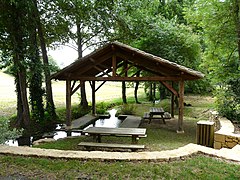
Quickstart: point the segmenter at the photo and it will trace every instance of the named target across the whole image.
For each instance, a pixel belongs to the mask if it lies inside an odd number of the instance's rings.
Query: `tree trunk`
[[[138,91],[139,85],[139,81],[136,81],[135,89],[134,92],[135,100],[137,104],[141,104],[140,103],[138,100]],[[140,76],[140,71],[135,75],[138,77]]]
[[[166,99],[166,95],[167,97],[166,92],[166,88],[162,85],[160,84],[159,90],[160,92],[160,100]]]
[[[155,103],[156,97],[156,83],[154,81],[153,86],[153,101],[152,99],[153,103]]]
[[[43,29],[41,22],[40,17],[38,10],[37,1],[35,0],[33,0],[33,2],[35,6],[35,13],[37,20],[38,36],[39,34],[40,43],[42,54],[43,61],[44,67],[45,82],[46,88],[46,108],[47,110],[50,114],[53,120],[54,119],[57,117],[55,110],[55,107],[53,99],[52,91],[52,87],[51,83],[50,74],[49,64],[45,41]]]
[[[18,77],[20,89],[21,99],[23,109],[21,110],[23,110],[22,114],[23,120],[23,126],[24,124],[23,128],[29,128],[30,122],[30,114],[28,102],[27,95],[27,91],[26,74],[26,70],[22,67],[19,68]]]
[[[19,82],[18,77],[17,75],[14,75],[15,77],[16,90],[17,96],[17,114],[16,127],[23,127],[23,113],[22,115],[23,109],[22,100],[21,95],[20,86]]]
[[[153,101],[153,86],[152,82],[150,82],[149,91],[149,101]]]
[[[141,104],[140,103],[138,100],[138,93],[139,81],[137,81],[135,87],[134,93],[135,101],[137,104]]]
[[[23,15],[19,9],[15,6],[13,4],[13,9],[12,21],[15,23],[11,23],[14,25],[13,30],[10,34],[12,41],[14,44],[16,48],[13,49],[13,63],[16,70],[15,74],[17,90],[17,94],[19,102],[17,103],[18,107],[18,111],[16,112],[20,113],[16,116],[21,119],[16,120],[21,126],[21,127],[26,129],[29,128],[30,122],[30,114],[27,95],[27,91],[26,72],[26,68],[24,65],[24,55],[23,57],[24,52],[23,52],[25,48],[24,49],[23,40],[24,34],[22,29],[22,25],[19,23],[22,21]]]
[[[83,56],[82,38],[81,30],[81,26],[79,22],[77,22],[77,39],[78,55],[78,59],[82,58]],[[85,81],[81,81],[80,84],[80,88],[81,100],[80,105],[81,105],[83,109],[87,109],[88,107],[88,103],[86,95],[86,92]]]
[[[126,85],[125,81],[122,81],[122,99],[124,104],[127,104],[126,93]]]

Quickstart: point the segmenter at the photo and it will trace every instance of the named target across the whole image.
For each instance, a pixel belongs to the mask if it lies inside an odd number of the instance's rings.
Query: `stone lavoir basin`
[[[115,116],[117,110],[113,109],[108,111],[109,113],[109,118],[102,118],[102,117],[98,119],[93,123],[83,129],[87,129],[89,127],[106,127],[117,128],[121,124],[123,120]],[[40,138],[46,139],[48,138],[56,140],[67,137],[68,136],[81,136],[81,132],[79,131],[80,132],[75,131],[68,133],[65,131],[61,130],[61,129],[63,125],[59,124],[57,124],[56,131],[48,133],[46,133],[41,137]],[[31,146],[34,141],[39,139],[39,137],[23,137],[25,138],[21,138],[18,140],[10,140],[5,143],[6,144],[10,146],[20,146],[24,145]]]

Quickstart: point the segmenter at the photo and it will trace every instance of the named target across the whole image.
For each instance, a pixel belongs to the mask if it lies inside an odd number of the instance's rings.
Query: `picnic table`
[[[165,119],[168,119],[168,117],[165,117],[165,113],[166,114],[163,108],[161,107],[150,107],[149,114],[149,123],[151,123],[151,121],[154,117],[154,116],[158,115],[159,117],[159,114],[164,124],[166,124]]]
[[[101,137],[106,135],[123,136],[131,136],[132,138],[132,144],[137,144],[138,142],[139,137],[145,137],[146,135],[146,129],[144,128],[115,128],[97,127],[89,127],[88,129],[84,130],[83,129],[83,133],[87,133],[93,137],[98,143],[101,143]]]

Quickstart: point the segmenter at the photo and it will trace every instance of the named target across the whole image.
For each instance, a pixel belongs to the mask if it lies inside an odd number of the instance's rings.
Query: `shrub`
[[[216,94],[217,99],[216,104],[217,102],[218,111],[224,116],[231,120],[235,120],[240,121],[240,78],[238,79],[233,79],[227,82],[229,83],[224,87],[217,89]]]
[[[0,121],[0,144],[4,144],[7,140],[15,139],[21,136],[22,134],[22,130],[18,130],[15,128],[11,129],[9,128],[9,124],[8,120],[4,119]]]
[[[90,107],[86,108],[81,107],[83,106],[78,105],[77,106],[73,106],[72,109],[72,119],[77,119],[89,113],[90,111]]]
[[[99,114],[105,114],[107,111],[109,107],[109,104],[107,104],[103,102],[96,104],[96,113]]]
[[[121,106],[120,109],[120,113],[123,114],[127,115],[131,115],[135,114],[136,107],[132,104],[125,104]]]

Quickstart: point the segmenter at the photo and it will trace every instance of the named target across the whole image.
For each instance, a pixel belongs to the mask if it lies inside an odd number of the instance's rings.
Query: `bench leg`
[[[149,123],[147,124],[150,124],[153,116],[151,114],[149,117]]]
[[[164,124],[166,124],[165,120],[163,115],[161,115],[161,117],[163,121]]]
[[[97,135],[97,142],[100,143],[101,143],[101,135]]]
[[[132,135],[132,144],[138,144],[138,138],[139,140],[138,136]]]
[[[96,143],[97,142],[101,143],[101,135],[95,135],[94,133],[93,138],[93,139]]]

